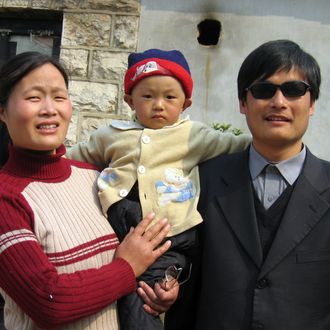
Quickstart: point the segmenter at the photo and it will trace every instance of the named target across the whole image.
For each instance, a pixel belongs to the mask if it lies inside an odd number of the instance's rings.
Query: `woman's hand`
[[[118,247],[115,254],[115,258],[121,258],[126,260],[132,267],[136,277],[140,275],[159,257],[169,249],[171,242],[167,240],[165,243],[161,244],[169,231],[170,227],[166,218],[160,220],[154,225],[148,229],[147,228],[152,221],[155,215],[154,213],[150,213],[137,225],[135,229],[131,228],[130,232],[126,236],[122,242]]]
[[[156,316],[162,313],[167,311],[173,304],[176,300],[179,292],[179,286],[176,281],[171,281],[165,285],[160,283],[156,283],[153,290],[149,285],[142,281],[138,283],[140,287],[136,290],[142,299],[145,303],[143,306],[144,310],[148,313]]]

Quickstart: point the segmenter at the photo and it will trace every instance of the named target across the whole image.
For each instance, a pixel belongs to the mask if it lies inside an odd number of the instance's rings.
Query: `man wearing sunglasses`
[[[310,116],[314,114],[315,102],[318,98],[321,79],[319,66],[313,57],[301,49],[296,43],[286,40],[278,40],[266,43],[257,48],[244,60],[238,75],[238,93],[241,113],[245,115],[254,140],[248,151],[215,158],[200,166],[201,194],[199,209],[204,219],[201,232],[203,247],[201,267],[201,291],[194,329],[267,330],[330,330],[330,164],[313,156],[303,141],[303,136],[307,128]]]

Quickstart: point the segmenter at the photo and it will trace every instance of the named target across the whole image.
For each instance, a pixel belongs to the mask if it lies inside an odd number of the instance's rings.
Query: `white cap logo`
[[[158,65],[155,61],[151,61],[137,67],[136,69],[136,73],[135,74],[131,79],[133,81],[138,77],[144,74],[147,74],[151,72],[158,71],[159,69]]]

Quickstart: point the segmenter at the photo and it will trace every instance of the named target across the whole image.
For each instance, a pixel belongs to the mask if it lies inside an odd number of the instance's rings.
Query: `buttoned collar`
[[[267,165],[271,164],[276,166],[281,174],[287,182],[291,185],[295,182],[302,170],[304,162],[306,155],[306,149],[305,144],[303,147],[299,154],[298,154],[293,157],[283,161],[276,163],[270,162],[260,155],[254,147],[252,143],[249,150],[249,167],[251,175],[253,181],[263,170]]]

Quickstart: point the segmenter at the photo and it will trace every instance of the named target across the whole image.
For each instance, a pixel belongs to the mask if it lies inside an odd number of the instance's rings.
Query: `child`
[[[172,247],[170,251],[156,261],[141,278],[151,285],[163,278],[165,270],[170,266],[182,268],[184,276],[188,276],[185,272],[190,266],[190,258],[198,245],[196,237],[196,226],[203,221],[197,210],[199,191],[198,163],[221,154],[243,150],[249,145],[251,138],[246,135],[235,136],[230,133],[221,133],[201,123],[190,121],[188,117],[180,119],[181,113],[192,104],[191,98],[193,84],[188,64],[181,52],[174,50],[167,51],[156,49],[151,49],[141,53],[131,53],[128,58],[128,69],[124,78],[125,100],[135,113],[133,121],[123,121],[113,120],[110,125],[98,129],[91,136],[89,142],[76,145],[68,152],[68,157],[86,161],[105,167],[98,179],[99,195],[102,208],[121,241],[131,227],[136,225],[144,215],[151,211],[155,212],[157,219],[164,217],[170,219]],[[143,303],[135,293],[118,301],[118,307],[121,329],[163,329],[160,319],[145,313],[142,308]]]

